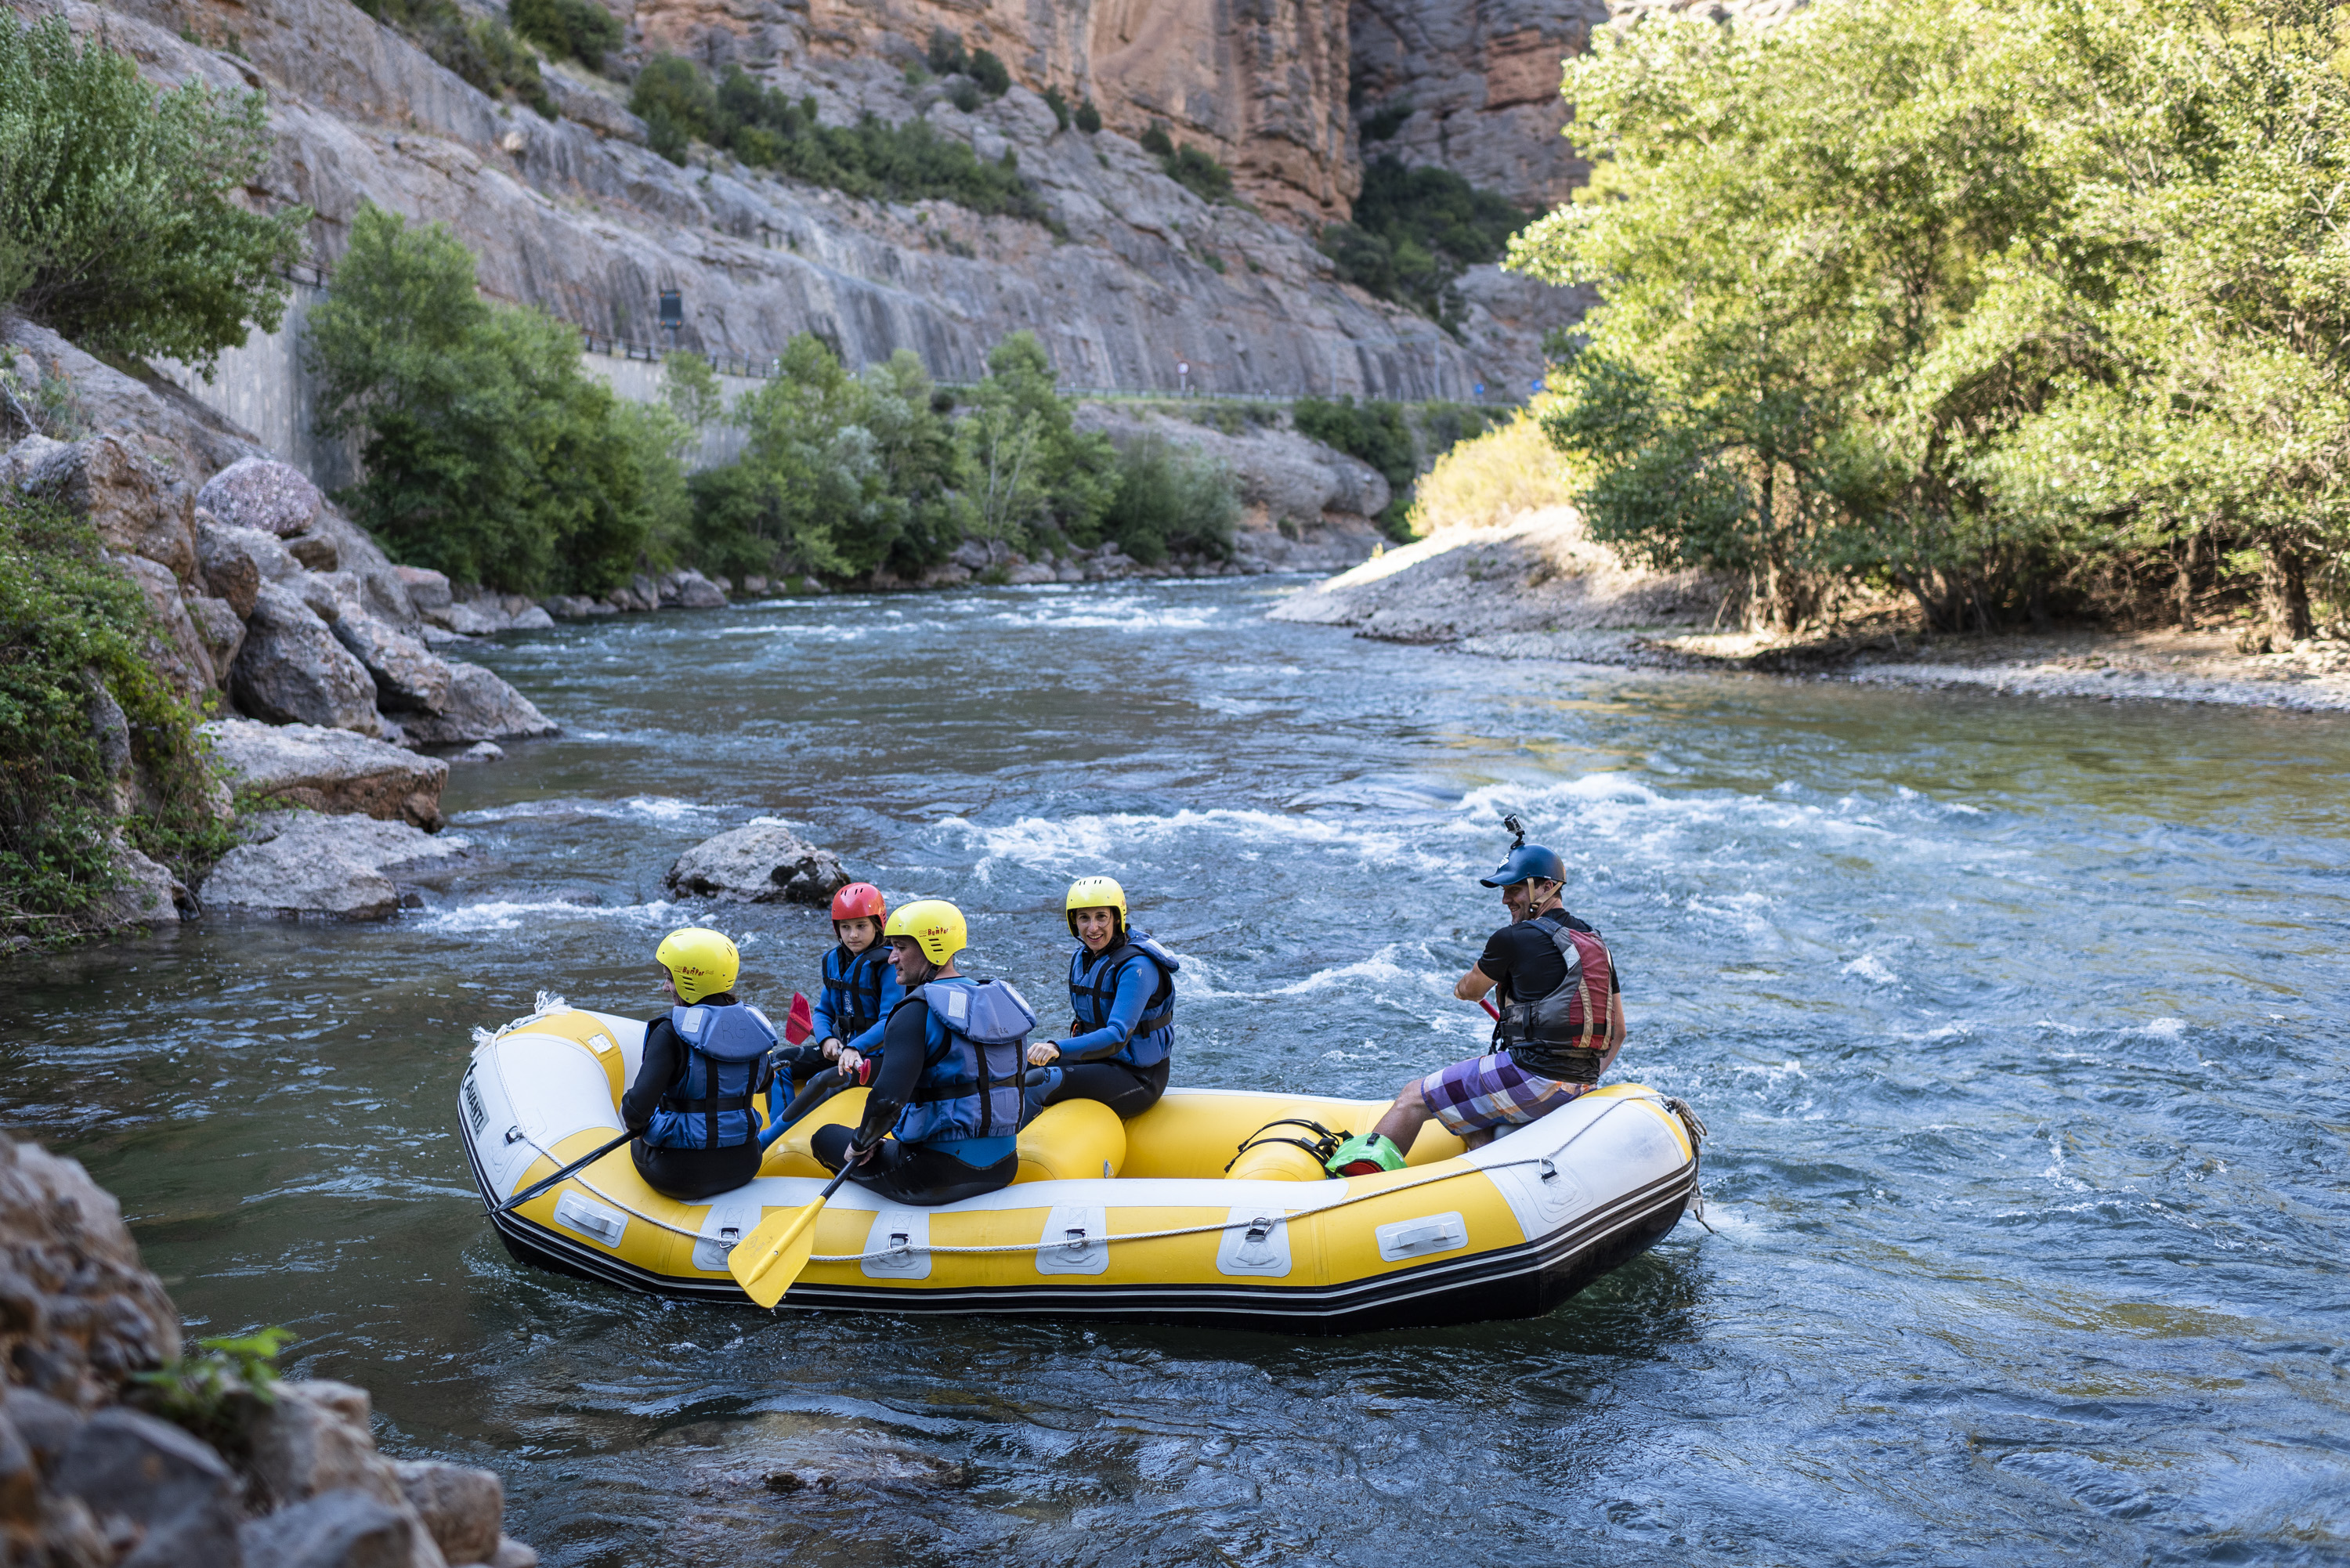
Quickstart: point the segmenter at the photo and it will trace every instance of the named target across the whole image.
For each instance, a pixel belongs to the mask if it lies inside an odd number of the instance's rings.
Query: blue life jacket
[[[1132,959],[1142,958],[1156,967],[1157,985],[1125,1046],[1107,1060],[1136,1067],[1151,1067],[1171,1055],[1175,999],[1174,976],[1180,967],[1178,960],[1146,932],[1132,932],[1119,945],[1105,950],[1097,959],[1081,943],[1073,956],[1069,982],[1074,1014],[1073,1033],[1081,1034],[1107,1027],[1121,971]]]
[[[754,1141],[760,1128],[752,1106],[771,1080],[774,1069],[767,1054],[776,1043],[776,1032],[758,1008],[739,1004],[673,1007],[669,1023],[687,1049],[685,1069],[660,1099],[643,1139],[650,1147],[726,1148]]]
[[[907,1002],[920,997],[927,1004],[926,1054],[921,1075],[893,1130],[901,1143],[917,1144],[1014,1136],[1019,1128],[1024,1103],[1019,1085],[1026,1033],[1035,1015],[1015,989],[1001,981],[981,984],[960,976],[934,980],[909,993]]]
[[[885,1018],[885,990],[895,990],[895,972],[889,961],[887,943],[877,940],[861,952],[851,954],[844,945],[837,945],[822,961],[823,981],[816,1031],[819,1041],[828,1033],[847,1044]]]

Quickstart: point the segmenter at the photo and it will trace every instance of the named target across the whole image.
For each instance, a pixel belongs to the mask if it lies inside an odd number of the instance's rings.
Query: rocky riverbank
[[[272,1350],[250,1341],[184,1345],[177,1311],[158,1279],[145,1269],[116,1201],[75,1162],[0,1137],[0,1561],[57,1568],[532,1568],[537,1553],[503,1533],[504,1484],[494,1472],[438,1462],[393,1460],[378,1451],[367,1390],[328,1380],[278,1381]]]
[[[1497,527],[1447,529],[1298,592],[1268,612],[1273,618],[1352,628],[1364,638],[1432,645],[1479,657],[1697,670],[1756,672],[1885,685],[1980,689],[2009,695],[2171,701],[2317,711],[2350,711],[2350,643],[2314,639],[2269,654],[2241,651],[2231,629],[2116,631],[2085,628],[1984,635],[1933,635],[1906,627],[1898,606],[1860,629],[1831,628],[1794,637],[1716,628],[1735,585],[1694,573],[1665,575],[1629,566],[1587,538],[1570,507],[1531,510]]]

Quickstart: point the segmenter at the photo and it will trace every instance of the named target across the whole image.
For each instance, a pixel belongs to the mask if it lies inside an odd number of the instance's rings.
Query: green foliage
[[[719,422],[724,417],[723,396],[717,376],[710,362],[697,354],[673,351],[663,359],[663,395],[666,407],[688,432],[696,433]]]
[[[620,47],[623,31],[618,19],[597,0],[510,0],[509,16],[514,30],[557,55],[569,55],[591,70],[601,71],[605,56]]]
[[[931,73],[940,76],[967,73],[971,64],[961,36],[943,27],[935,28],[928,46],[927,61]]]
[[[1457,333],[1461,307],[1454,282],[1468,265],[1500,261],[1511,237],[1531,216],[1499,194],[1476,189],[1452,171],[1430,166],[1408,168],[1392,157],[1381,157],[1367,166],[1351,222],[1326,226],[1320,246],[1336,264],[1340,277],[1378,296],[1406,305]]]
[[[285,1328],[270,1327],[247,1336],[213,1336],[198,1341],[198,1355],[180,1356],[154,1370],[133,1374],[133,1402],[153,1415],[172,1422],[234,1457],[250,1448],[244,1438],[252,1405],[268,1406],[276,1402],[277,1358],[293,1335]]]
[[[1011,87],[1011,79],[1008,69],[999,57],[984,48],[972,54],[968,74],[990,98],[1002,97]]]
[[[516,38],[505,23],[494,16],[467,17],[452,0],[354,0],[365,13],[408,36],[437,62],[491,97],[513,96],[551,120],[557,117],[540,75],[536,56]]]
[[[1562,374],[1551,433],[1591,474],[1583,504],[1596,533],[1652,560],[1738,572],[1752,582],[1758,618],[1791,627],[1816,618],[1839,584],[1898,585],[1937,626],[1985,625],[2043,608],[2102,572],[2218,571],[2234,550],[2256,551],[2277,623],[2295,636],[2310,625],[2309,580],[2350,543],[2350,475],[2339,455],[2350,412],[2350,266],[2327,214],[2350,171],[2350,94],[2332,7],[2293,0],[2220,0],[2168,10],[2137,0],[2095,9],[2041,0],[1991,13],[1951,1],[1841,0],[1752,36],[1686,26],[1646,26],[1569,64],[1567,90],[1599,172],[1589,193],[1521,236],[1513,261],[1551,281],[1600,281],[1606,298]]]
[[[1413,114],[1413,107],[1409,102],[1385,105],[1362,120],[1359,135],[1361,142],[1367,143],[1389,140]]]
[[[1409,518],[1416,476],[1457,442],[1483,431],[1487,416],[1472,406],[1436,400],[1409,409],[1398,402],[1367,400],[1358,404],[1350,394],[1336,399],[1302,398],[1292,407],[1293,422],[1300,432],[1363,461],[1380,472],[1391,489],[1390,502],[1378,518],[1389,535],[1400,540],[1411,537]]]
[[[958,457],[952,431],[918,356],[901,349],[889,361],[851,377],[822,339],[803,332],[786,346],[779,376],[743,399],[732,416],[748,433],[740,461],[691,477],[695,532],[689,554],[696,564],[732,574],[811,571],[837,577],[858,576],[885,566],[909,576],[945,556],[960,536],[955,483]]]
[[[1116,493],[1116,452],[1106,436],[1075,431],[1071,405],[1055,394],[1055,374],[1048,354],[1034,334],[1024,330],[1008,337],[989,353],[989,376],[970,393],[955,431],[961,451],[964,532],[974,537],[1016,545],[1054,531],[1086,545],[1097,541],[1101,515]]]
[[[1171,156],[1162,160],[1162,167],[1168,175],[1205,201],[1214,202],[1225,201],[1232,195],[1233,182],[1230,171],[1210,154],[1200,149],[1186,144],[1179,147]]]
[[[1090,135],[1098,132],[1102,127],[1102,120],[1098,110],[1089,97],[1079,102],[1073,115],[1074,124],[1080,132]]]
[[[1144,131],[1138,142],[1144,151],[1163,159],[1172,157],[1176,149],[1163,122],[1154,121]]]
[[[1071,126],[1072,112],[1068,102],[1056,87],[1048,86],[1042,95],[1045,102],[1055,115],[1058,130],[1067,130]]]
[[[63,18],[50,16],[21,27],[13,16],[0,26],[0,309],[14,308],[91,348],[135,357],[171,356],[210,372],[222,348],[243,343],[249,325],[274,331],[281,319],[287,288],[278,272],[299,257],[307,208],[265,216],[246,210],[238,198],[259,176],[270,152],[261,94],[221,95],[198,80],[162,93],[141,79],[134,63],[100,38],[78,47]]]
[[[1018,176],[1015,161],[983,161],[965,144],[940,137],[920,119],[892,126],[868,115],[853,127],[820,126],[812,97],[795,101],[736,67],[715,87],[691,61],[664,54],[646,63],[632,90],[630,109],[647,122],[652,149],[681,165],[693,139],[727,150],[746,163],[856,195],[899,200],[946,199],[983,213],[1003,213],[1051,225],[1050,216],[1037,193]]]
[[[1226,465],[1151,437],[1139,441],[1118,453],[1115,491],[1101,517],[1101,530],[1134,559],[1148,566],[1164,559],[1170,551],[1228,559],[1241,510],[1237,486]]]
[[[88,524],[45,504],[0,494],[0,921],[6,934],[56,943],[77,936],[89,905],[112,887],[113,781],[94,718],[110,698],[128,727],[135,800],[125,829],[131,843],[191,882],[230,846],[208,803],[215,782],[194,726],[199,716],[160,679],[147,653],[155,634],[141,589],[107,561],[101,542]]]
[[[948,101],[965,114],[975,112],[984,101],[984,96],[977,83],[968,78],[960,78],[951,85],[947,93]]]
[[[597,592],[624,578],[634,567],[655,521],[649,510],[646,445],[626,428],[610,390],[581,371],[577,329],[536,310],[491,305],[477,296],[472,254],[442,224],[408,228],[401,219],[365,203],[353,220],[350,247],[330,296],[308,317],[313,366],[324,384],[319,430],[330,435],[361,432],[366,478],[340,498],[397,559],[432,566],[456,579],[524,592]]]

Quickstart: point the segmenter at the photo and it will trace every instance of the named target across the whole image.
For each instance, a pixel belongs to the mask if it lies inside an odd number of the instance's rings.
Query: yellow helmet
[[[968,928],[964,916],[955,905],[941,899],[920,899],[907,904],[889,914],[884,931],[884,939],[903,937],[914,940],[932,964],[944,965],[968,946]]]
[[[1065,911],[1072,935],[1076,934],[1075,914],[1084,909],[1110,908],[1117,911],[1119,929],[1122,933],[1129,924],[1127,899],[1121,885],[1113,878],[1104,876],[1080,877],[1070,885],[1065,902]]]
[[[669,934],[657,948],[656,961],[669,971],[680,1000],[690,1005],[709,995],[732,991],[740,971],[739,953],[734,944],[720,932],[702,928],[682,928]]]

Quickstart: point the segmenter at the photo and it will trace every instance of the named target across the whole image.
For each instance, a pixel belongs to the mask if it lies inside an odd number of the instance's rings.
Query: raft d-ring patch
[[[929,1251],[929,1211],[919,1208],[889,1206],[879,1211],[868,1232],[859,1270],[869,1279],[923,1280],[931,1274],[931,1256]]]
[[[1399,1262],[1466,1247],[1468,1239],[1464,1218],[1458,1210],[1442,1214],[1394,1222],[1378,1227],[1376,1232],[1380,1256],[1388,1262]]]
[[[1056,1206],[1048,1212],[1035,1262],[1039,1274],[1101,1274],[1107,1269],[1107,1209],[1104,1206]]]
[[[575,1189],[567,1189],[557,1200],[553,1216],[555,1222],[610,1247],[617,1248],[627,1229],[628,1218],[625,1214],[597,1202]]]
[[[1224,1275],[1280,1278],[1288,1276],[1292,1264],[1285,1213],[1257,1206],[1230,1210],[1228,1225],[1220,1238],[1217,1263],[1218,1271]]]

